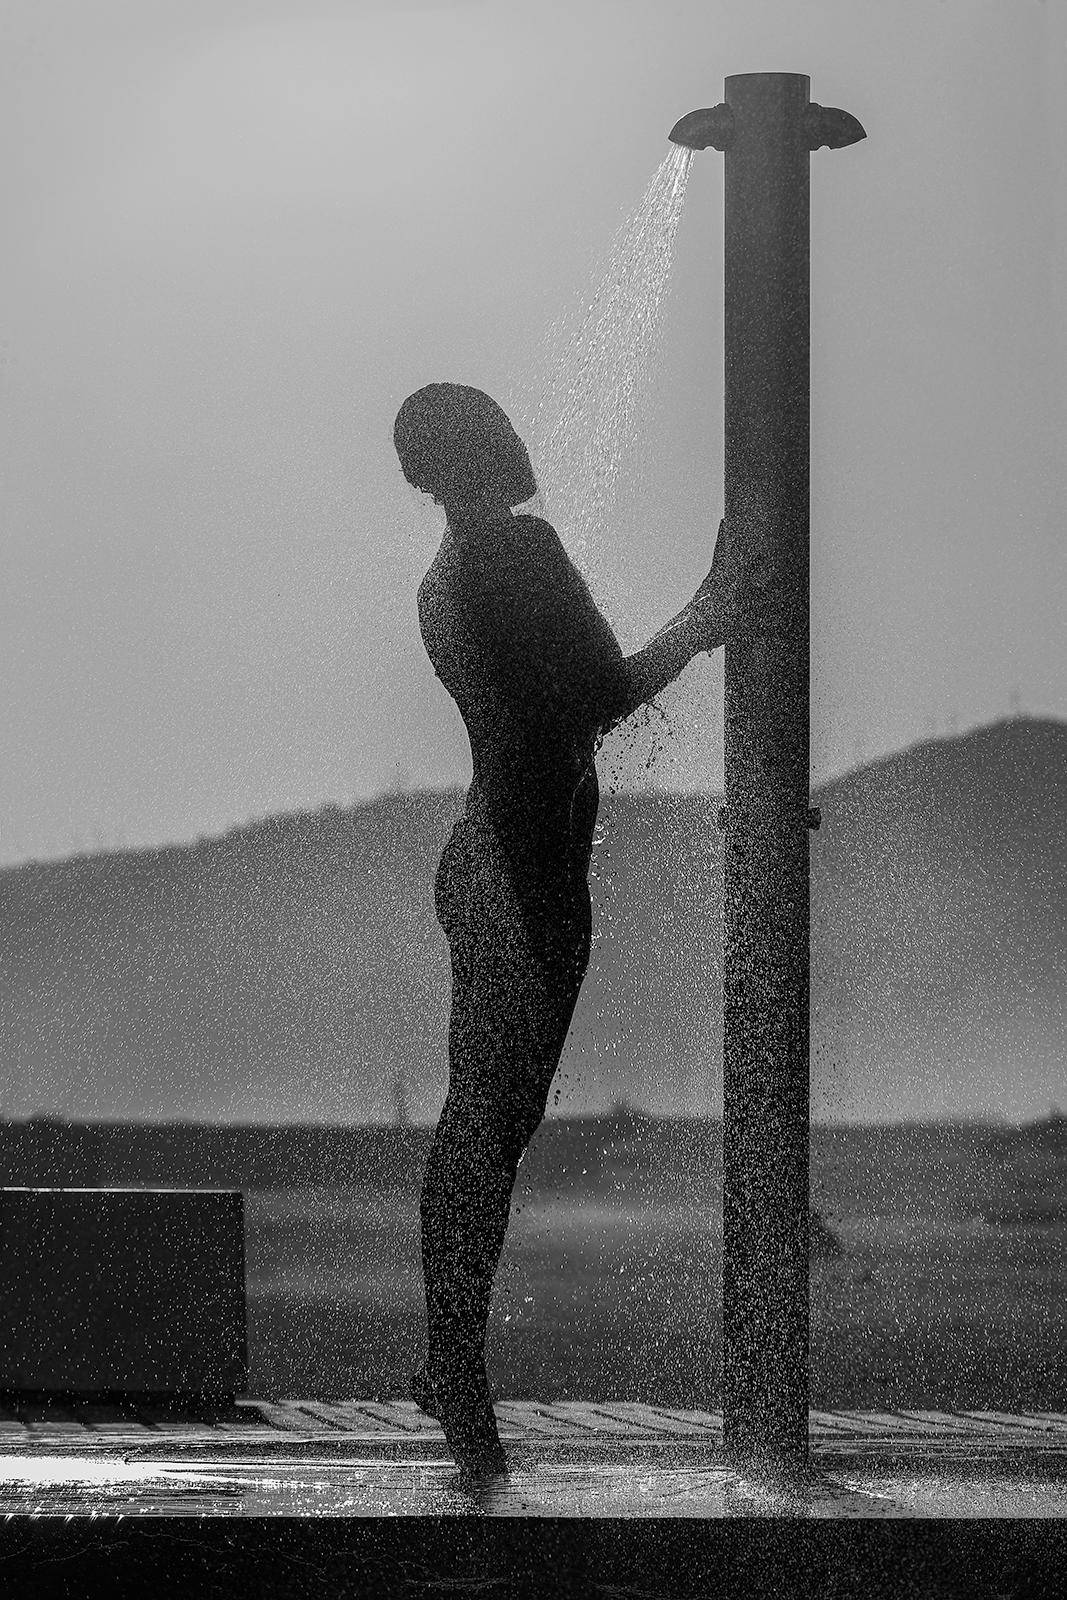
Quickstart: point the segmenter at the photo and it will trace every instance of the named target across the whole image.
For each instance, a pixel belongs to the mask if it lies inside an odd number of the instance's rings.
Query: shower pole
[[[759,72],[725,78],[725,104],[688,114],[670,132],[674,143],[725,152],[725,519],[739,547],[766,576],[776,620],[770,630],[754,626],[725,646],[725,758],[723,960],[724,1055],[723,1116],[723,1408],[725,1449],[737,1465],[805,1465],[808,1452],[809,1356],[809,828],[819,824],[809,800],[809,154],[822,145],[839,148],[866,136],[854,117],[810,102],[807,75]]]

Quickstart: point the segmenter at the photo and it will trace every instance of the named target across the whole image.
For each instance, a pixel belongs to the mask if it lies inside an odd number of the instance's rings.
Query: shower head
[[[805,115],[805,131],[809,150],[815,150],[824,145],[832,149],[843,148],[860,141],[866,137],[865,130],[855,116],[838,108],[825,106],[812,102],[807,108]]]
[[[695,110],[681,117],[668,135],[671,142],[693,150],[702,150],[711,147],[723,152],[729,148],[734,134],[734,114],[729,104],[721,103],[713,107]],[[843,148],[866,137],[864,128],[855,117],[839,108],[827,107],[811,101],[803,112],[803,135],[808,149],[813,151],[825,145],[831,148]]]
[[[723,152],[728,146],[733,130],[734,117],[731,108],[724,103],[712,107],[695,110],[685,115],[674,125],[668,137],[671,142],[693,150],[702,150],[710,146]]]

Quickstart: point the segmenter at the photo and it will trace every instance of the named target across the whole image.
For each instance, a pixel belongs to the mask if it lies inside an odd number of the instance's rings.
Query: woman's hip
[[[534,961],[542,966],[586,969],[591,941],[591,902],[585,871],[568,857],[550,860],[506,853],[490,830],[474,828],[464,817],[455,827],[442,855],[435,880],[435,910],[454,953],[461,947],[492,961]]]

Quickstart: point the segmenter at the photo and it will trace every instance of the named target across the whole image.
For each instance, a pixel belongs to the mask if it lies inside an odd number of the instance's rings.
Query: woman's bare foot
[[[499,1437],[487,1380],[483,1370],[454,1376],[450,1381],[430,1377],[426,1365],[421,1365],[411,1377],[411,1394],[416,1404],[424,1413],[440,1420],[448,1448],[463,1477],[474,1479],[502,1475],[507,1472],[507,1462]]]
[[[466,1411],[453,1413],[444,1407],[441,1421],[447,1446],[463,1479],[476,1480],[505,1476],[508,1470],[506,1457],[499,1438],[491,1405],[488,1401],[488,1418],[483,1414],[472,1419]]]

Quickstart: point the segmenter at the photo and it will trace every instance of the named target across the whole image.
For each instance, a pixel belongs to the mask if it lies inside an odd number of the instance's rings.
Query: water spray
[[[594,274],[592,287],[567,337],[558,323],[551,336],[560,345],[531,424],[536,476],[544,497],[545,511],[602,601],[611,590],[616,552],[605,562],[621,469],[630,461],[636,439],[641,402],[654,360],[692,152],[675,145],[658,166],[633,213],[619,226]]]

